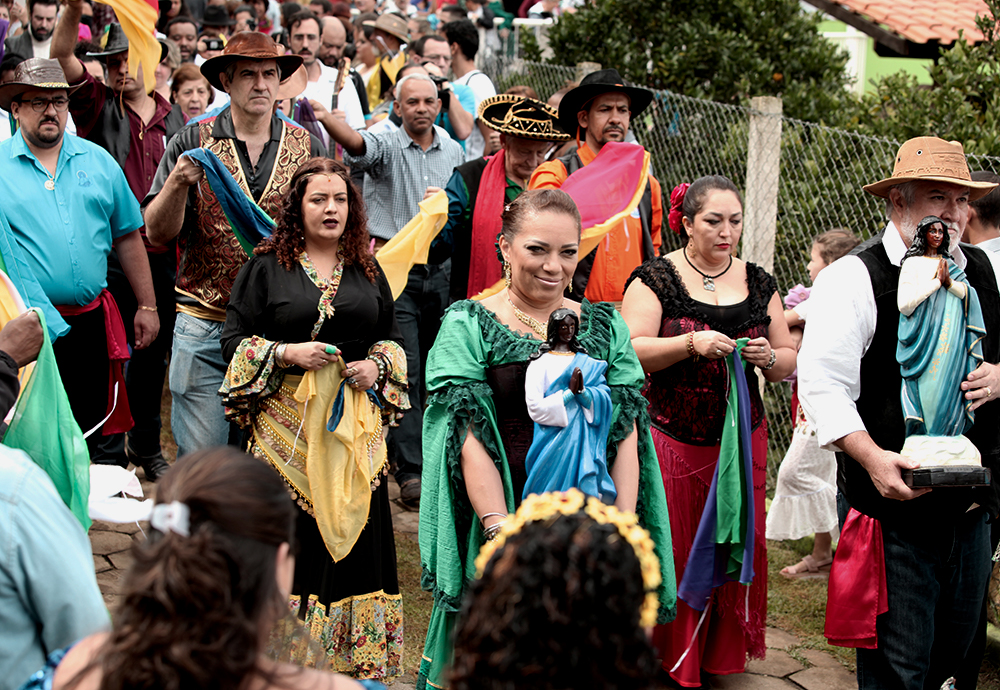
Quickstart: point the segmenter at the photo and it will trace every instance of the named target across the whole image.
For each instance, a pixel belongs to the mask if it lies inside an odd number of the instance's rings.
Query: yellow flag
[[[443,228],[448,218],[448,202],[447,195],[443,190],[420,202],[420,212],[375,254],[388,280],[394,299],[398,298],[406,286],[409,272],[415,264],[426,264],[431,244]]]

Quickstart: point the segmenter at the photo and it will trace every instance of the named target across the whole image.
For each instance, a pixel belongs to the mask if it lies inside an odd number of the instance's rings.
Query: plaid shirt
[[[395,131],[375,134],[365,131],[359,132],[365,141],[366,151],[360,156],[345,154],[345,162],[350,168],[365,171],[364,198],[369,218],[369,232],[374,237],[389,240],[419,212],[419,205],[428,186],[445,188],[455,167],[465,162],[465,154],[461,147],[442,130],[435,125],[433,144],[425,151],[401,128]]]

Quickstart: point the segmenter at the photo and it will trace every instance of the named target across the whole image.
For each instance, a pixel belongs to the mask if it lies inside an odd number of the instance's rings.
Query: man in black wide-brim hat
[[[567,177],[593,161],[607,142],[624,142],[631,122],[649,106],[653,96],[650,90],[626,86],[616,69],[607,69],[588,74],[576,88],[566,93],[559,106],[559,123],[563,130],[575,136],[579,145],[576,151],[538,167],[529,182],[529,189],[561,188]],[[636,212],[608,234],[595,250],[580,260],[571,287],[571,296],[578,301],[584,297],[593,302],[603,301],[622,302],[625,282],[633,270],[644,261],[657,256],[662,239],[662,196],[659,182],[650,174],[647,186]]]
[[[446,188],[449,201],[449,219],[432,248],[432,254],[446,253],[452,257],[450,296],[452,301],[470,298],[501,280],[501,265],[496,256],[495,243],[501,228],[500,216],[506,204],[512,201],[526,189],[528,180],[556,142],[567,142],[571,137],[559,127],[557,110],[537,100],[513,94],[501,94],[482,100],[476,118],[500,134],[501,151],[488,159],[482,157],[457,166]]]
[[[97,82],[74,53],[83,5],[83,0],[69,0],[55,30],[50,54],[59,63],[69,82],[81,85],[70,97],[70,110],[80,136],[104,148],[122,168],[133,194],[140,203],[148,192],[170,136],[185,124],[179,106],[173,106],[154,90],[147,93],[142,70],[134,78],[129,75],[129,43],[120,24],[112,23],[104,37],[100,51],[87,54],[105,63],[108,76],[107,85]],[[135,423],[126,441],[122,433],[107,437],[101,445],[102,459],[127,467],[130,457],[135,464],[142,466],[148,479],[155,481],[168,469],[160,444],[160,401],[174,321],[173,287],[176,262],[173,248],[151,248],[142,230],[154,285],[156,301],[148,304],[138,302],[122,269],[117,252],[112,251],[108,258],[108,287],[122,313],[129,341],[135,343],[131,325],[137,311],[155,309],[161,325],[159,336],[149,347],[134,352],[127,371],[126,385]],[[160,61],[166,56],[166,46],[161,42]]]

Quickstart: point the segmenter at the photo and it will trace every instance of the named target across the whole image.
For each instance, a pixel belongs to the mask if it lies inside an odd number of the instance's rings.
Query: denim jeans
[[[388,450],[393,453],[397,465],[396,478],[401,481],[414,475],[419,476],[422,466],[422,413],[426,395],[423,372],[428,353],[436,338],[444,311],[449,302],[449,294],[451,259],[436,265],[417,265],[411,270],[406,287],[395,303],[395,316],[404,340],[404,347],[407,359],[409,400],[412,408],[406,411],[396,428],[390,429]]]
[[[877,618],[878,650],[857,649],[857,677],[860,690],[904,689],[909,690],[936,689],[950,676],[957,674],[976,631],[990,567],[989,536],[985,510],[978,508],[957,518],[915,525],[882,524],[889,610]]]
[[[228,367],[222,356],[220,338],[224,323],[201,319],[179,312],[175,324],[169,374],[169,387],[172,395],[171,426],[177,448],[178,458],[193,451],[224,444],[229,440],[230,430],[218,392]]]

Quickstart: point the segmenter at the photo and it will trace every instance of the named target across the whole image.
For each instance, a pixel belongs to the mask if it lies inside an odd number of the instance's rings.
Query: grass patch
[[[798,637],[800,644],[787,650],[792,656],[802,660],[795,652],[801,649],[815,649],[831,654],[850,671],[855,671],[855,651],[851,649],[829,645],[823,635],[827,594],[827,581],[823,579],[789,579],[780,575],[780,569],[796,563],[812,551],[813,539],[809,537],[798,541],[768,541],[768,625],[782,629]]]
[[[414,682],[418,671],[429,622],[433,599],[433,595],[420,589],[421,570],[418,544],[408,536],[397,532],[395,536],[398,576],[404,611],[404,640],[403,663],[404,673],[401,680]]]

